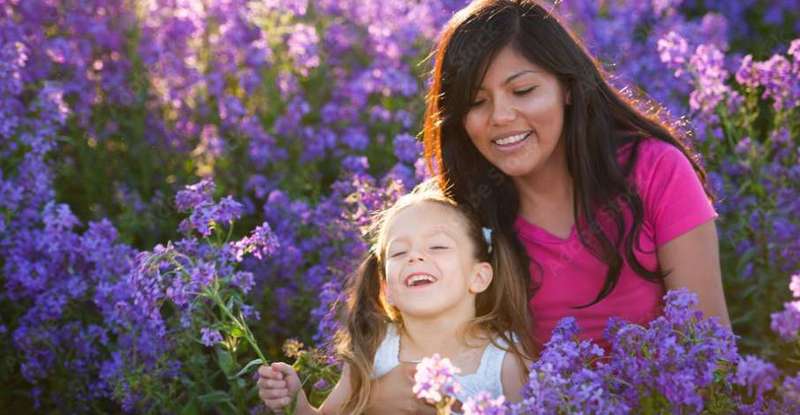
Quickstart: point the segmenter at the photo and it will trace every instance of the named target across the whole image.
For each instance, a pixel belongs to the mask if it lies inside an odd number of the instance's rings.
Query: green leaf
[[[218,363],[220,367],[226,375],[227,377],[231,377],[231,375],[236,369],[234,360],[232,356],[228,351],[221,348],[216,348]]]
[[[180,411],[180,415],[190,415],[197,414],[201,412],[196,399],[191,399]]]
[[[231,399],[227,392],[221,391],[214,391],[209,393],[201,395],[197,398],[203,406],[209,406],[221,403],[227,402],[231,402]]]
[[[235,338],[240,338],[244,336],[245,334],[245,332],[239,327],[234,326],[231,330],[231,336]]]
[[[253,366],[259,365],[263,363],[261,359],[257,358],[249,362],[237,373],[233,376],[229,378],[231,379],[238,378],[249,371]]]

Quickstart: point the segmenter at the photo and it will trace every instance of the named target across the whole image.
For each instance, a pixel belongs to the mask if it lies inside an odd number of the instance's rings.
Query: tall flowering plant
[[[131,271],[122,282],[130,295],[117,304],[117,334],[121,340],[114,365],[109,365],[104,374],[114,386],[114,393],[124,404],[123,409],[138,412],[222,411],[235,413],[247,410],[254,393],[250,380],[242,376],[268,360],[249,325],[261,317],[245,296],[255,286],[252,272],[239,270],[239,264],[247,254],[260,259],[272,254],[279,246],[267,222],[256,228],[248,235],[236,241],[230,239],[234,222],[241,214],[243,206],[229,197],[213,201],[214,183],[206,180],[181,190],[176,197],[176,207],[190,214],[180,225],[185,238],[138,254]]]
[[[769,313],[786,299],[785,276],[800,267],[800,242],[797,237],[800,232],[800,154],[797,149],[800,125],[800,38],[765,60],[758,60],[751,55],[737,57],[726,56],[723,49],[711,44],[692,45],[690,40],[672,31],[659,41],[658,46],[663,61],[674,71],[674,75],[693,87],[689,95],[690,112],[696,129],[695,144],[704,155],[712,187],[717,196],[723,269],[727,271],[726,292],[733,294],[729,299],[736,332],[742,336],[742,347],[751,353],[757,352],[772,359],[780,359],[789,352],[769,330]],[[764,297],[770,300],[762,307],[752,307]]]

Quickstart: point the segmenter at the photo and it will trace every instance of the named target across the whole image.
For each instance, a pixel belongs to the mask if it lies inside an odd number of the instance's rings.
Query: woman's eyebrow
[[[503,83],[504,86],[520,76],[529,73],[533,73],[537,71],[532,70],[528,69],[530,70],[524,70],[516,73],[508,77]]]
[[[529,73],[533,73],[537,72],[537,71],[530,69],[526,69],[528,70],[523,70],[513,74],[506,78],[506,79],[502,84],[502,85],[506,85],[515,79],[525,74]],[[483,90],[485,89],[482,85],[479,89],[479,90]]]

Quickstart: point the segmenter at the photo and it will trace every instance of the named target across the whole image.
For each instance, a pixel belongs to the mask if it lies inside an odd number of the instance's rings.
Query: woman
[[[533,291],[529,304],[535,342],[545,344],[555,323],[564,316],[576,316],[584,337],[605,345],[602,334],[609,316],[644,325],[661,312],[660,300],[666,290],[685,286],[698,294],[700,311],[730,325],[722,287],[714,212],[705,184],[705,173],[677,132],[657,119],[656,115],[639,112],[634,103],[609,86],[597,65],[581,45],[544,6],[530,0],[486,0],[474,2],[454,15],[443,31],[436,49],[433,77],[428,96],[424,134],[425,152],[429,167],[441,170],[444,185],[456,201],[470,205],[496,234],[516,241],[517,260],[529,267]],[[410,405],[407,392],[377,389],[385,406],[374,412],[401,412]],[[400,370],[390,376],[405,376]]]

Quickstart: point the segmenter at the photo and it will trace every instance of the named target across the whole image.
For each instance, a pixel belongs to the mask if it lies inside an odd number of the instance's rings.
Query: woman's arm
[[[679,236],[659,247],[657,253],[660,266],[662,270],[668,273],[664,283],[668,290],[685,287],[697,294],[698,298],[698,308],[706,317],[711,316],[719,317],[721,323],[730,326],[730,321],[724,295],[721,275],[718,240],[715,221],[711,220]]]

